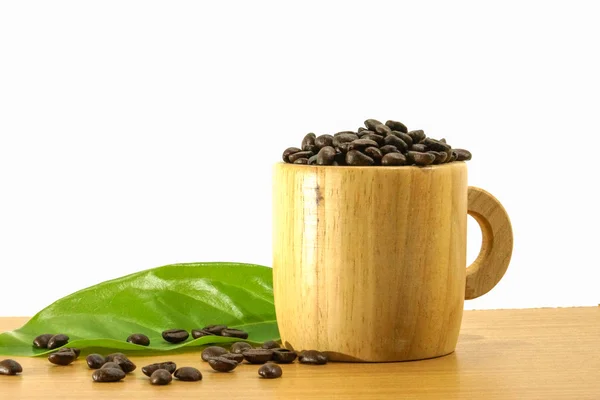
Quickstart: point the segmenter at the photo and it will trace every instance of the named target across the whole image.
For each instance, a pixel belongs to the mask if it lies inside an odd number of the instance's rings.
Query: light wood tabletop
[[[550,399],[600,399],[600,307],[582,308],[472,311],[465,311],[457,351],[449,356],[421,361],[373,364],[331,363],[324,366],[283,365],[283,378],[271,380],[260,379],[257,373],[258,366],[243,364],[231,373],[214,373],[207,364],[201,361],[198,351],[177,355],[153,357],[131,357],[139,367],[122,382],[106,384],[92,382],[91,373],[82,357],[70,366],[64,367],[52,365],[44,358],[4,357],[0,354],[0,359],[13,358],[22,364],[24,371],[20,376],[0,376],[0,399],[181,399],[192,398],[253,399],[338,399]],[[202,381],[191,383],[174,380],[170,385],[161,387],[152,386],[140,370],[145,364],[171,360],[182,366],[198,367],[204,376]],[[0,318],[0,331],[18,328],[28,318]]]

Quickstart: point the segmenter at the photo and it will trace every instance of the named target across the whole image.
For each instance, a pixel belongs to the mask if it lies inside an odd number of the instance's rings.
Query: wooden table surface
[[[332,399],[425,399],[600,399],[600,307],[585,308],[472,311],[465,311],[457,352],[445,357],[414,362],[375,364],[330,363],[324,366],[313,366],[294,364],[283,366],[283,378],[274,380],[260,379],[257,374],[258,366],[242,365],[229,374],[213,372],[201,359],[198,352],[158,357],[131,357],[139,368],[122,382],[111,384],[94,383],[83,358],[66,367],[54,366],[44,358],[12,357],[22,364],[24,371],[21,376],[0,376],[0,399],[184,399],[188,398],[257,399]],[[180,366],[196,366],[204,375],[203,381],[192,383],[174,381],[166,387],[151,386],[140,370],[141,366],[163,360],[173,360]],[[18,328],[27,318],[0,318],[0,331]]]

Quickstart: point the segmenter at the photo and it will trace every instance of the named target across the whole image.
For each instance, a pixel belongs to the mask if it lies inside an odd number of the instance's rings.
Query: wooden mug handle
[[[478,223],[482,231],[482,246],[478,258],[466,269],[466,279],[465,300],[474,299],[488,292],[501,280],[507,269],[511,258],[513,246],[513,236],[511,223],[506,211],[499,201],[492,195],[484,190],[476,187],[468,187],[468,212]]]

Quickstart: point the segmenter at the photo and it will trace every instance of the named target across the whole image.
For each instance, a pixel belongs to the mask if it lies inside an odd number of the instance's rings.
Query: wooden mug
[[[325,351],[331,360],[377,362],[415,360],[447,355],[455,350],[461,323],[464,300],[479,297],[493,288],[503,276],[511,258],[513,243],[511,223],[505,210],[497,199],[482,189],[467,186],[467,166],[463,162],[421,167],[351,167],[313,166],[278,163],[274,169],[273,271],[276,314],[283,345],[297,350],[314,349]],[[466,269],[466,245],[467,213],[476,218],[482,230],[482,248],[475,262]]]

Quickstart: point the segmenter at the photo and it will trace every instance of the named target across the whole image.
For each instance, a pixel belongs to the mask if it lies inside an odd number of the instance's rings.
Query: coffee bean
[[[381,150],[375,147],[367,147],[364,151],[365,154],[370,157],[376,162],[374,163],[379,163],[383,156]]]
[[[293,162],[289,160],[289,156],[296,153],[301,151],[302,150],[296,147],[288,147],[283,153],[282,158],[284,162]]]
[[[0,375],[15,375],[23,372],[22,366],[19,363],[14,360],[10,359],[7,359],[0,361]]]
[[[451,155],[448,161],[446,162],[453,162],[457,160],[458,156],[458,155],[455,151],[451,151]]]
[[[106,361],[109,362],[113,362],[115,357],[126,357],[126,355],[122,353],[118,352],[116,353],[112,353],[107,355],[106,357]]]
[[[154,371],[150,377],[150,383],[153,385],[165,385],[169,384],[172,380],[172,376],[170,372],[166,370],[162,369],[157,369],[159,370]]]
[[[50,349],[55,349],[59,347],[61,347],[65,345],[69,342],[69,337],[66,335],[62,334],[58,334],[53,336],[48,340],[47,348]]]
[[[361,132],[369,130],[368,129],[364,127],[360,127],[357,129],[357,133],[358,133],[360,137]]]
[[[316,162],[317,165],[331,165],[333,162],[335,158],[336,152],[335,148],[334,148],[330,146],[328,146],[321,148],[321,149],[317,155]]]
[[[212,358],[214,358],[222,355],[227,353],[227,351],[225,348],[218,346],[210,346],[208,347],[207,347],[202,351],[201,356],[202,360],[207,361]]]
[[[338,132],[333,135],[334,137],[334,138],[338,136],[349,134],[353,135],[357,135],[357,133],[353,131],[341,131],[339,132]]]
[[[161,369],[169,371],[171,374],[175,372],[177,368],[176,363],[168,361],[166,362],[156,363],[152,364],[142,367],[141,371],[145,375],[149,377],[157,370]]]
[[[87,364],[90,369],[100,369],[106,362],[105,358],[102,355],[94,353],[87,356],[86,359]]]
[[[133,372],[136,368],[137,366],[130,360],[126,357],[122,356],[119,356],[114,358],[114,362],[126,373],[128,373]]]
[[[361,135],[361,139],[368,139],[374,141],[379,145],[383,145],[384,143],[384,136],[379,135],[374,133],[369,133],[362,136]]]
[[[366,139],[359,139],[352,141],[350,144],[350,150],[355,150],[362,151],[368,147],[378,147],[378,143],[372,140]]]
[[[275,341],[271,340],[267,341],[266,341],[262,344],[261,348],[266,349],[271,349],[280,348],[280,344]]]
[[[191,332],[193,339],[197,339],[201,337],[208,336],[217,336],[212,333],[202,329],[193,329]],[[298,160],[297,159],[295,163],[297,163]]]
[[[423,144],[420,144],[416,143],[411,146],[411,150],[413,151],[422,152],[427,152],[427,146]]]
[[[378,125],[375,130],[376,132],[377,133],[384,136],[390,135],[392,131],[388,126],[381,124],[383,125]]]
[[[368,166],[374,164],[374,160],[370,157],[356,150],[350,150],[346,155],[346,164],[353,166]]]
[[[407,133],[408,131],[406,126],[402,123],[398,121],[389,120],[384,124],[387,126],[393,131],[398,131],[403,133]]]
[[[48,347],[48,343],[50,339],[55,335],[51,334],[43,334],[36,337],[33,342],[33,346],[37,348],[41,348],[45,349]]]
[[[311,156],[308,160],[308,165],[315,165],[317,161],[317,155],[315,155]]]
[[[77,357],[74,351],[70,349],[66,350],[60,351],[50,354],[47,359],[52,363],[58,365],[65,366],[71,364]]]
[[[78,348],[71,347],[69,348],[66,347],[61,349],[58,351],[72,350],[75,354],[77,359],[80,356],[81,350]]]
[[[294,163],[297,159],[304,158],[309,158],[314,154],[310,151],[300,151],[295,153],[288,156],[289,162]],[[214,333],[213,331],[209,330],[207,331],[209,331]],[[208,329],[204,328],[202,329],[206,330]],[[218,333],[215,333],[216,334],[218,335]]]
[[[439,164],[441,163],[446,159],[447,155],[445,152],[441,152],[429,151],[427,153],[434,155],[435,159],[434,158],[433,164]]]
[[[377,134],[373,131],[367,130],[366,128],[362,128],[362,130],[359,130],[357,134],[359,137],[360,138],[364,138],[362,137],[366,135]]]
[[[219,372],[229,372],[233,370],[237,367],[238,363],[236,361],[232,360],[222,357],[218,357],[214,358],[210,358],[208,362],[212,369]]]
[[[401,152],[395,146],[391,145],[384,145],[386,146],[382,146],[380,149],[383,155],[390,153],[394,153]]]
[[[243,339],[247,339],[248,337],[248,333],[242,330],[230,328],[228,328],[221,331],[221,336],[228,337],[234,337]]]
[[[189,333],[185,330],[181,329],[169,329],[171,330],[166,330],[162,332],[162,336],[165,341],[172,343],[180,343],[185,341],[189,337]]]
[[[273,353],[272,360],[278,363],[285,364],[292,363],[297,357],[297,356],[296,352],[287,349],[281,348],[277,348],[279,349],[273,349]]]
[[[456,160],[459,161],[464,161],[471,160],[472,156],[472,155],[468,150],[462,149],[453,149],[453,152],[456,153]]]
[[[434,139],[430,138],[425,138],[422,143],[426,145],[430,150],[444,152],[451,148],[449,146]]]
[[[447,142],[445,138],[441,138],[443,139],[439,139],[439,142],[446,144]]]
[[[343,143],[351,142],[355,140],[359,139],[357,135],[352,133],[344,133],[334,137],[332,142],[334,146],[338,147]]]
[[[244,357],[249,363],[254,364],[262,364],[266,362],[271,360],[274,352],[270,349],[250,349],[242,353]]]
[[[136,334],[132,334],[127,338],[127,342],[143,346],[149,346],[150,342],[149,338],[145,335],[140,333]]]
[[[417,144],[418,143],[426,137],[424,131],[422,130],[412,130],[414,131],[409,131],[407,134],[412,137],[413,141],[413,144]]]
[[[305,151],[315,151],[316,149],[315,143],[316,135],[313,133],[308,133],[303,139],[301,145],[302,150]]]
[[[236,363],[240,363],[243,362],[244,358],[243,354],[230,353],[226,353],[219,357],[221,357],[226,358],[238,362]]]
[[[118,368],[108,368],[104,369],[99,369],[93,372],[92,377],[94,382],[117,382],[125,378],[126,374],[122,370]]]
[[[299,358],[299,362],[303,364],[307,364],[320,365],[326,364],[328,360],[326,354],[315,350],[307,350],[300,353]]]
[[[101,369],[117,369],[122,370],[120,366],[115,362],[111,361],[108,361],[102,365]]]
[[[367,119],[364,123],[365,127],[370,130],[375,132],[377,126],[382,125],[383,125],[381,122],[375,119]]]
[[[419,166],[429,165],[432,164],[435,159],[435,155],[428,153],[423,153],[411,151],[410,150],[407,154],[407,160],[411,163],[413,163]]]
[[[392,131],[391,135],[392,134],[403,140],[406,143],[409,149],[413,144],[413,140],[412,137],[405,133],[397,131]]]
[[[337,163],[341,165],[345,165],[345,159],[346,153],[342,152],[339,148],[336,148],[336,154],[334,158],[334,163]]]
[[[280,378],[282,375],[282,370],[280,366],[276,364],[270,362],[261,366],[258,370],[258,374],[263,378],[267,379],[271,379]]]
[[[384,155],[381,161],[381,164],[385,166],[397,166],[406,165],[407,161],[405,156],[401,153],[397,152],[391,152],[393,153],[388,153]]]
[[[202,380],[202,376],[201,372],[197,369],[193,367],[181,367],[174,372],[174,377],[181,381],[191,382],[198,381]]]
[[[322,149],[324,147],[333,145],[333,136],[328,134],[324,134],[317,137],[316,137],[315,141],[315,145],[318,149]]]
[[[300,159],[296,159],[293,163],[294,164],[308,164],[309,159],[307,158],[298,158]]]
[[[350,150],[351,142],[345,142],[336,147],[336,155],[338,149],[341,153],[345,154]]]
[[[384,138],[384,142],[386,145],[390,145],[394,146],[399,150],[402,152],[406,152],[408,150],[408,146],[403,140],[398,137],[394,135],[389,135]]]
[[[246,350],[250,349],[253,347],[251,345],[245,342],[236,342],[231,345],[231,353],[237,354],[241,354]]]

